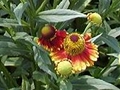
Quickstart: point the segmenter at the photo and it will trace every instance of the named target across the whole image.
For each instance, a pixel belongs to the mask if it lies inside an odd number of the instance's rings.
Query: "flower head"
[[[74,55],[73,56],[78,54],[82,52],[84,50],[85,42],[82,36],[77,33],[73,33],[75,34],[69,34],[65,39],[63,45],[64,43],[64,48],[66,52],[70,55]]]
[[[54,51],[50,53],[50,55],[52,59],[55,63],[56,65],[59,62],[64,60],[67,59],[71,61],[73,67],[73,71],[76,72],[80,72],[84,71],[87,67],[94,65],[94,61],[97,61],[98,55],[99,53],[98,52],[97,45],[93,44],[95,43],[90,42],[91,37],[90,34],[85,34],[84,36],[80,34],[76,33],[72,33],[68,35],[67,35],[65,39],[64,40],[63,44],[63,48],[62,48],[59,50]]]
[[[102,22],[102,17],[97,13],[89,13],[87,17],[88,20],[95,24],[100,25]]]
[[[46,25],[42,28],[41,32],[42,36],[38,39],[38,44],[43,46],[43,47],[49,51],[51,51],[61,48],[63,41],[67,34],[65,30],[58,30],[54,27],[50,25]]]

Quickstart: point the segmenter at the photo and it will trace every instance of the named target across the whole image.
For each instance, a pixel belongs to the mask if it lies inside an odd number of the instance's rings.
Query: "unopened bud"
[[[100,25],[102,22],[102,17],[97,13],[89,13],[87,17],[88,20],[95,24]]]
[[[63,61],[59,62],[56,68],[56,69],[58,73],[59,74],[63,76],[69,76],[72,72],[72,65],[70,61],[64,60],[66,61]]]
[[[50,25],[46,25],[42,28],[41,32],[43,37],[46,38],[50,39],[50,38],[54,37],[55,33],[56,30],[54,26]]]

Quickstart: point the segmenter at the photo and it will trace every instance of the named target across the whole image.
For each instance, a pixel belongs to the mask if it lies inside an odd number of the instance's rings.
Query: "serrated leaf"
[[[62,22],[72,19],[78,18],[78,17],[82,18],[86,18],[86,15],[82,13],[72,10],[68,9],[54,9],[45,11],[39,13],[39,18],[44,20],[48,22]]]
[[[74,80],[72,82],[74,90],[80,90],[78,89],[85,90],[120,90],[120,89],[113,85],[109,83],[99,79],[93,78],[95,77],[87,76],[83,76],[79,78],[77,78]]]

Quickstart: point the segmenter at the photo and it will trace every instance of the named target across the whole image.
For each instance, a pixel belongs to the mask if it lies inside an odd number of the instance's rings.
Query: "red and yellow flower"
[[[96,45],[90,41],[91,37],[91,35],[90,34],[86,34],[83,36],[82,34],[74,33],[70,33],[72,34],[68,34],[64,39],[63,44],[63,48],[62,48],[58,50],[52,51],[50,54],[52,60],[57,66],[58,64],[58,63],[63,61],[65,60],[69,60],[71,63],[73,68],[73,72],[76,73],[76,72],[80,72],[84,71],[87,67],[92,66],[93,66],[95,61],[97,61],[98,55],[99,54],[98,51],[97,45]]]
[[[51,25],[44,25],[46,26],[42,28],[41,32],[42,36],[38,39],[38,44],[43,46],[46,50],[51,51],[56,50],[57,48],[57,50],[62,47],[62,45],[63,41],[67,34],[65,30],[58,30],[54,27]]]

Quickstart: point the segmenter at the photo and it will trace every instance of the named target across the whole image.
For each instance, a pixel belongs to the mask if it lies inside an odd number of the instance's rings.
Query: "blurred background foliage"
[[[0,90],[119,90],[120,86],[120,0],[0,0]],[[62,78],[55,74],[54,65],[51,61],[47,51],[46,51],[41,47],[37,45],[34,41],[34,37],[40,37],[41,35],[40,31],[42,27],[46,24],[50,24],[54,25],[59,30],[66,29],[69,33],[76,31],[80,33],[84,32],[84,31],[88,24],[87,18],[83,18],[72,15],[72,13],[78,14],[75,12],[80,12],[81,16],[82,13],[87,14],[91,12],[95,12],[99,13],[102,17],[103,21],[102,25],[99,27],[93,24],[86,32],[91,32],[93,37],[92,39],[99,47],[99,58],[93,67],[89,68],[84,72],[77,75],[73,75],[68,78]],[[63,10],[62,14],[58,11],[62,9]],[[66,9],[72,11],[66,11]],[[57,21],[55,17],[58,17]],[[48,12],[44,11],[48,10]],[[66,17],[69,16],[70,18]]]

